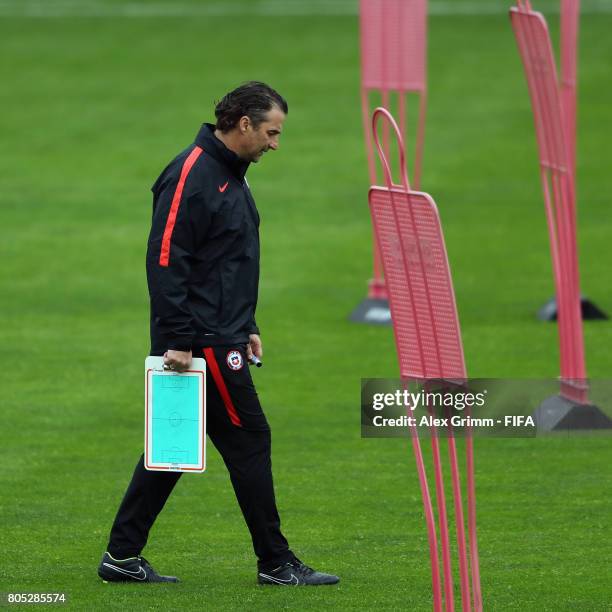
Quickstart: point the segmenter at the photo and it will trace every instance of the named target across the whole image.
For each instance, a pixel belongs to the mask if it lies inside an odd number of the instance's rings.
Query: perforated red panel
[[[556,67],[546,22],[540,13],[512,8],[510,12],[512,24],[527,78],[532,104],[540,153],[540,161],[545,167],[554,168],[564,171],[568,171],[567,151],[564,136],[564,126]]]
[[[426,0],[361,0],[360,5],[361,50],[362,66],[362,87],[369,89],[408,91],[425,91],[426,12],[427,6]]]
[[[401,376],[409,378],[428,378],[463,379],[466,375],[464,358],[453,288],[444,240],[435,203],[426,193],[391,190],[381,187],[372,187],[369,193],[369,201],[376,237],[380,248],[396,337]]]
[[[579,13],[580,0],[561,0],[561,101],[563,108],[566,141],[568,152],[568,161],[575,181],[576,131],[577,48]]]

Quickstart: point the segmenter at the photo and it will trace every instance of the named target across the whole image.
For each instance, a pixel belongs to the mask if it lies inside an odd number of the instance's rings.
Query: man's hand
[[[262,343],[259,335],[255,334],[250,334],[249,338],[249,342],[247,346],[247,358],[249,362],[254,354],[258,359],[261,359],[263,354]]]
[[[174,350],[168,350],[164,355],[164,364],[169,370],[173,370],[179,372],[187,370],[190,366],[192,361],[192,351],[187,352]]]

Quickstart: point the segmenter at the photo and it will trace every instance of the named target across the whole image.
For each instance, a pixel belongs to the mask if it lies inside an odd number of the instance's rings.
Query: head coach
[[[151,355],[163,356],[166,367],[180,371],[188,369],[193,356],[203,357],[207,364],[207,428],[209,437],[225,461],[237,499],[251,535],[258,566],[257,580],[260,584],[283,585],[321,585],[338,583],[339,577],[313,570],[296,558],[282,532],[275,500],[271,467],[271,434],[248,368],[249,360],[262,357],[262,346],[255,318],[259,278],[259,215],[245,176],[250,163],[257,163],[265,153],[276,150],[289,107],[283,97],[264,83],[250,81],[227,94],[215,107],[216,125],[204,124],[191,145],[170,162],[153,186],[153,215],[146,260],[151,312]],[[114,520],[107,549],[98,568],[99,577],[108,582],[178,582],[176,577],[159,575],[141,555],[151,528],[181,474],[147,471],[141,457]]]

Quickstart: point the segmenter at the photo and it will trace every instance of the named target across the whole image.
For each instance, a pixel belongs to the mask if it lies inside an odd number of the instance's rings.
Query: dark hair
[[[215,108],[216,128],[223,132],[228,132],[236,126],[241,117],[248,116],[256,129],[259,126],[273,106],[276,106],[286,114],[288,113],[288,106],[286,100],[276,91],[264,83],[256,81],[252,81],[243,84],[225,95]]]

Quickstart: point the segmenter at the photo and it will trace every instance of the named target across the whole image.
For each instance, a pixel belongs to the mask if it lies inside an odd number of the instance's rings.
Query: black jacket
[[[214,136],[214,126],[204,123],[193,143],[168,165],[152,187],[154,196],[152,225],[148,243],[146,265],[151,307],[151,336],[152,352],[159,353],[169,349],[184,350],[205,346],[246,343],[250,333],[259,333],[255,320],[259,275],[259,216],[245,177],[248,165]]]

